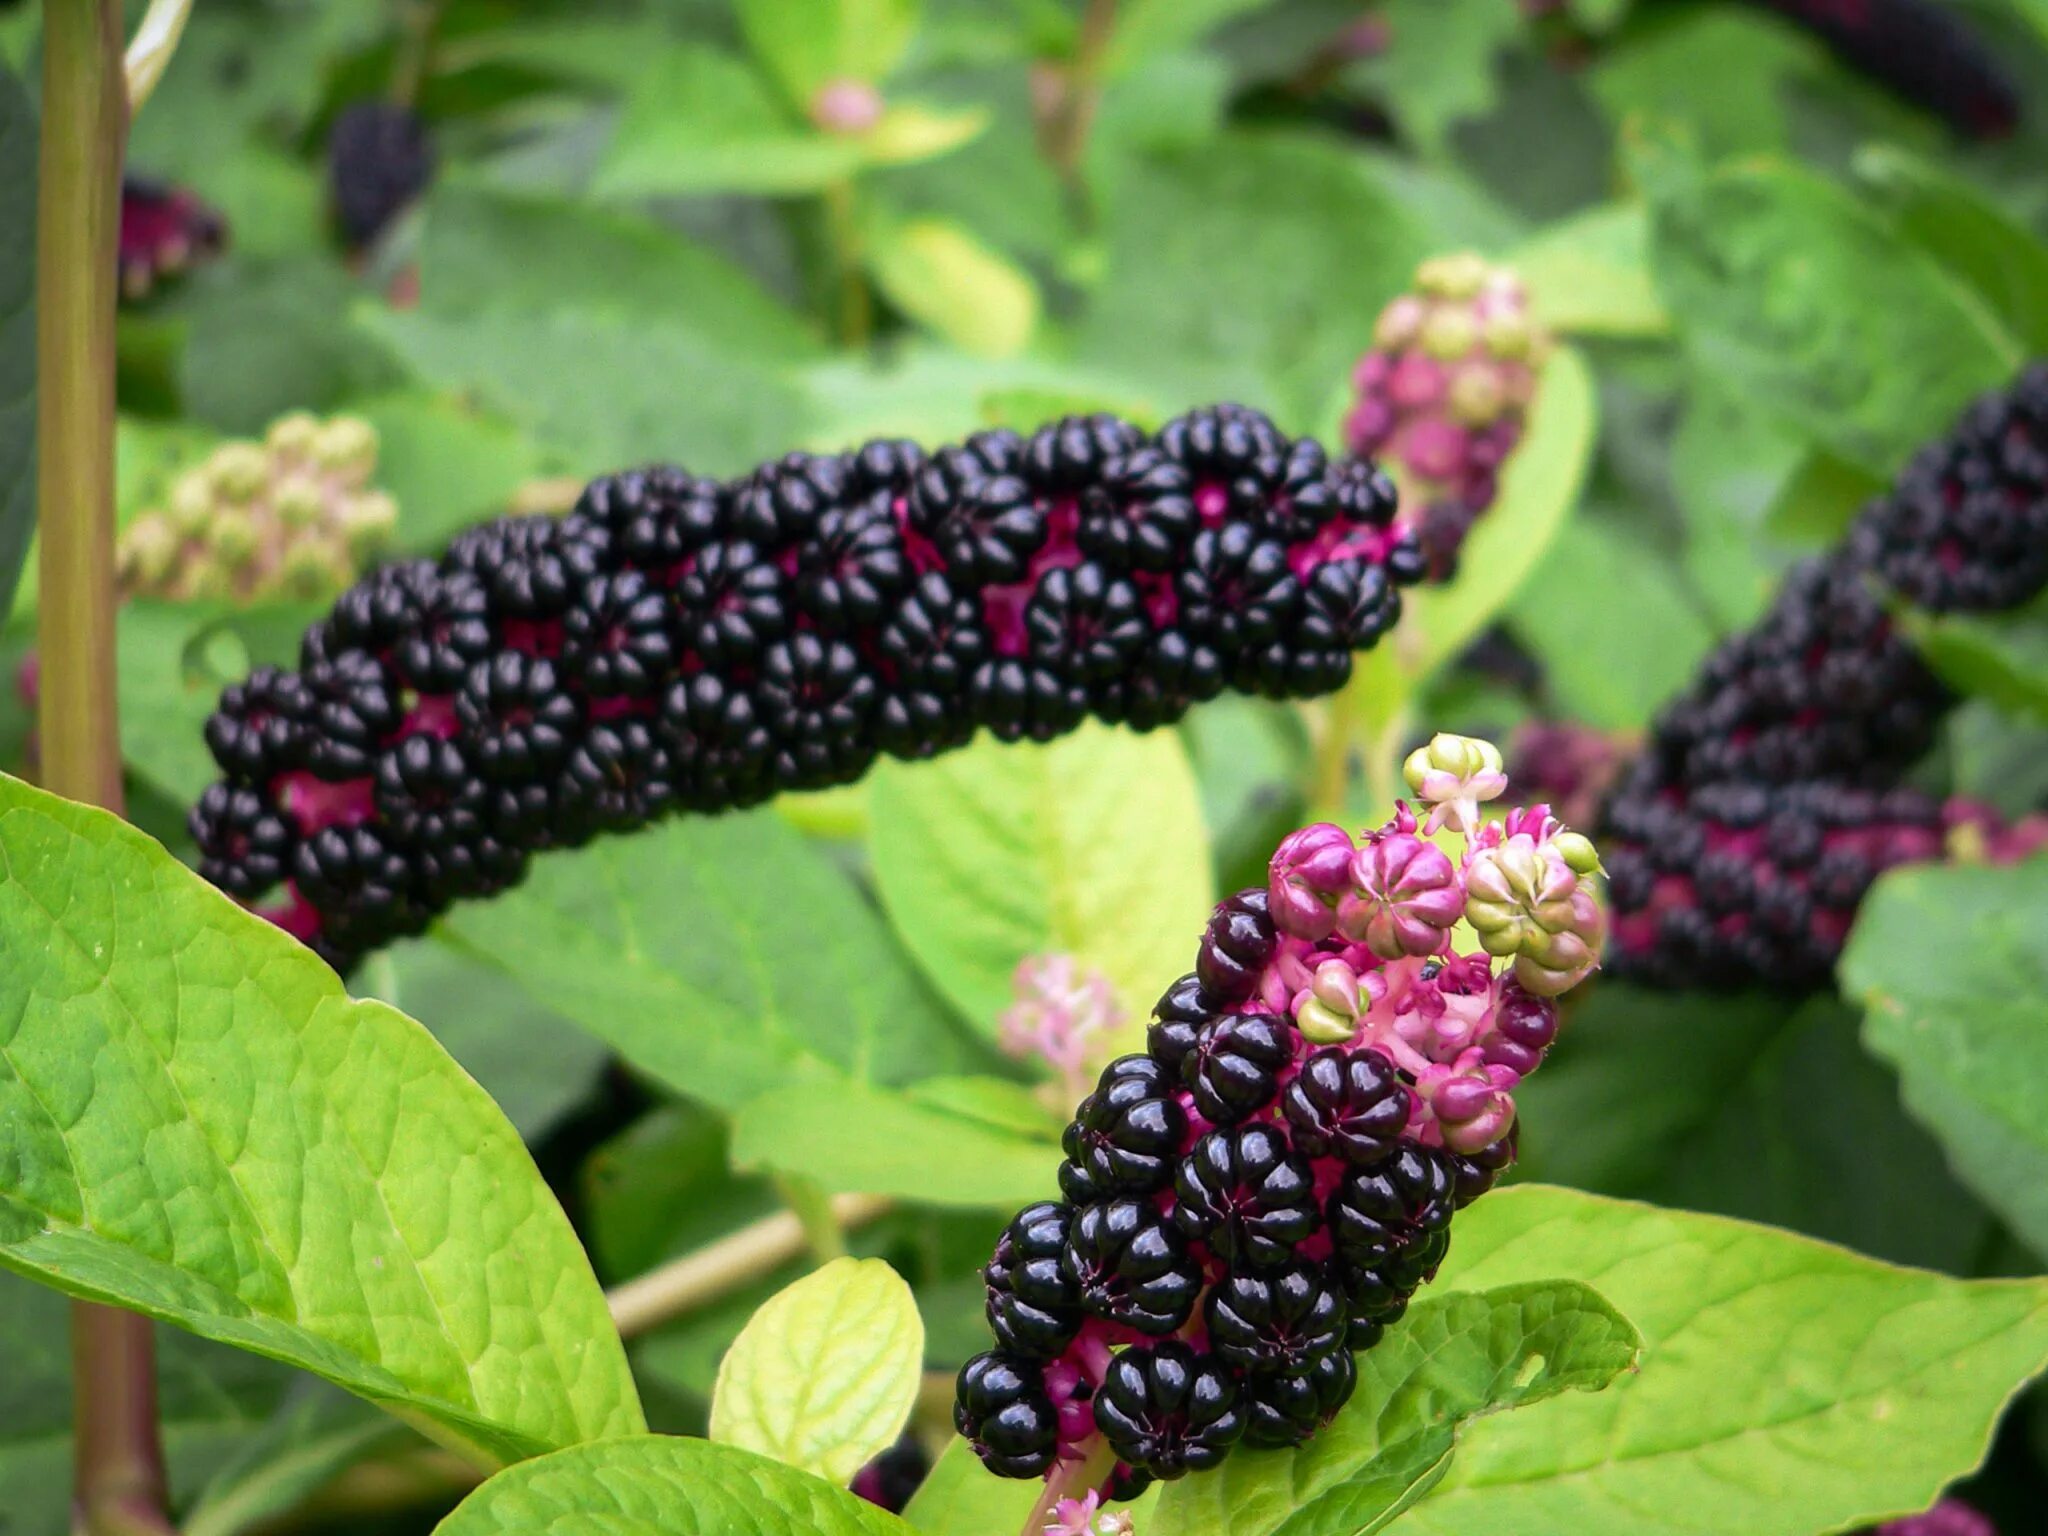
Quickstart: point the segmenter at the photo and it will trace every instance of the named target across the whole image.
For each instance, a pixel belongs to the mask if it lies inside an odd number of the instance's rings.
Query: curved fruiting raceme
[[[1068,418],[1027,437],[994,430],[930,454],[887,440],[844,454],[791,454],[726,485],[660,466],[596,480],[567,518],[506,518],[461,534],[440,560],[390,564],[358,582],[306,636],[297,670],[262,669],[225,693],[206,735],[225,776],[196,806],[192,823],[208,878],[246,900],[282,897],[269,911],[339,964],[421,927],[452,902],[516,884],[532,855],[685,810],[707,814],[859,778],[880,752],[917,759],[961,745],[982,727],[1004,740],[1051,740],[1089,715],[1147,730],[1228,689],[1295,698],[1333,689],[1400,613],[1399,587],[1422,574],[1413,534],[1397,520],[1392,485],[1368,464],[1332,460],[1241,406],[1190,411],[1149,437],[1114,417]],[[1252,914],[1227,915],[1204,963],[1204,985],[1246,996],[1269,955]]]
[[[2008,829],[1983,806],[1944,806],[1906,781],[1955,699],[1922,659],[1896,616],[1901,607],[1939,613],[2000,611],[2028,604],[2048,585],[2048,365],[2034,365],[2010,388],[1977,401],[1949,436],[1916,456],[1890,492],[1866,505],[1837,549],[1794,570],[1763,619],[1710,654],[1689,690],[1659,716],[1646,746],[1609,795],[1601,827],[1614,911],[1613,967],[1618,974],[1668,987],[1815,986],[1827,982],[1865,890],[1886,868],[1943,856],[2018,857],[2034,840],[2029,824]]]
[[[1445,579],[1455,570],[1459,549],[1472,526],[1496,499],[1501,468],[1520,440],[1549,338],[1531,319],[1526,291],[1514,272],[1468,252],[1431,258],[1418,268],[1413,288],[1390,302],[1376,322],[1373,345],[1353,370],[1357,397],[1343,425],[1347,444],[1354,454],[1383,458],[1400,477],[1405,502],[1418,509],[1418,530],[1433,578]]]
[[[224,217],[188,189],[135,176],[124,176],[122,183],[118,252],[120,293],[124,303],[140,302],[164,282],[219,254],[226,246],[227,231]]]
[[[251,602],[272,598],[330,598],[348,585],[391,538],[398,511],[391,497],[372,487],[379,445],[374,429],[359,417],[337,416],[323,421],[303,412],[276,420],[261,442],[235,441],[218,446],[201,464],[177,476],[163,505],[145,511],[122,531],[117,548],[117,573],[123,598],[218,599]]]
[[[1419,752],[1411,771],[1422,803],[1358,839],[1327,823],[1290,834],[1271,857],[1268,884],[1221,903],[1198,948],[1195,967],[1160,998],[1145,1053],[1110,1062],[1067,1130],[1060,1200],[1027,1207],[1008,1227],[984,1273],[994,1348],[962,1369],[955,1422],[989,1466],[1002,1475],[1079,1478],[1113,1454],[1121,1472],[1095,1494],[1123,1498],[1150,1481],[1214,1467],[1238,1445],[1290,1446],[1310,1438],[1346,1404],[1358,1379],[1352,1352],[1373,1347],[1446,1256],[1454,1211],[1484,1193],[1516,1155],[1515,1089],[1542,1061],[1558,1030],[1557,996],[1593,969],[1602,939],[1594,850],[1539,806],[1483,820],[1477,807],[1503,790],[1497,753],[1485,743],[1440,736]],[[1406,889],[1398,873],[1427,865],[1425,922],[1379,921]],[[1485,949],[1457,952],[1460,917],[1487,939]]]

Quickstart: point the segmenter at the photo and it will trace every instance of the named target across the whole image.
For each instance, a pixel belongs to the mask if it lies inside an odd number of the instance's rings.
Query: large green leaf
[[[1677,119],[1698,137],[1703,149],[1712,156],[1782,149],[1788,139],[1792,84],[1812,76],[1823,61],[1817,41],[1775,20],[1734,7],[1698,7],[1659,16],[1657,23],[1631,30],[1620,44],[1605,52],[1585,77],[1591,98],[1619,130],[1640,116]]]
[[[1608,979],[1574,1008],[1559,1046],[1516,1096],[1525,1131],[1519,1173],[1543,1182],[1788,1227],[1890,1261],[1968,1273],[1990,1234],[1991,1217],[1950,1172],[1941,1148],[1904,1110],[1895,1076],[1862,1048],[1857,1011],[1830,997],[1788,999],[1761,994],[1657,993]]]
[[[0,616],[7,614],[35,521],[35,283],[37,128],[34,108],[19,80],[0,62]]]
[[[456,532],[505,510],[518,486],[543,472],[545,457],[526,433],[510,421],[457,394],[407,389],[350,402],[350,413],[368,421],[378,434],[379,448],[375,483],[397,501],[401,516],[394,536],[401,550],[437,557]]]
[[[1510,43],[1526,35],[1526,18],[1514,0],[1468,0],[1447,6],[1438,0],[1387,0],[1382,9],[1389,32],[1388,46],[1376,56],[1356,65],[1347,73],[1387,105],[1403,130],[1426,152],[1441,153],[1454,126],[1489,111],[1497,102],[1496,58]]]
[[[1986,700],[2019,721],[2048,726],[2048,603],[2017,615],[1950,614],[1937,617],[1908,612],[1902,622],[1934,671],[1958,693]]]
[[[996,1477],[985,1468],[967,1441],[956,1437],[939,1457],[902,1514],[909,1525],[929,1536],[987,1536],[990,1532],[1008,1536],[1021,1528],[1042,1487],[1029,1481]]]
[[[919,18],[920,0],[738,0],[736,9],[742,33],[755,56],[775,77],[793,108],[808,111],[819,89],[837,80],[879,82],[895,69],[911,42]]]
[[[1678,151],[1647,151],[1641,162],[1652,218],[1651,254],[1657,284],[1697,365],[1760,406],[1799,426],[1845,459],[1879,474],[1893,470],[1976,394],[2006,380],[2023,352],[1980,299],[1863,205],[1812,171],[1780,162],[1747,163],[1701,175]]]
[[[993,1036],[1018,961],[1033,954],[1068,953],[1107,976],[1128,1016],[1127,1035],[1133,1039],[1161,989],[1190,966],[1213,899],[1209,846],[1193,774],[1175,733],[1137,734],[1092,723],[1050,745],[1003,745],[984,735],[967,748],[924,764],[881,763],[871,777],[870,836],[877,885],[896,929],[926,972],[975,1027]]]
[[[1055,1139],[968,1115],[909,1093],[829,1081],[813,1081],[765,1093],[738,1109],[733,1122],[732,1158],[740,1168],[765,1168],[809,1178],[829,1191],[881,1194],[932,1205],[1009,1209],[1052,1196],[1060,1153]]]
[[[1984,1457],[1997,1418],[2016,1390],[2048,1363],[2048,1280],[1966,1282],[1886,1266],[1824,1243],[1763,1227],[1532,1186],[1494,1192],[1463,1214],[1438,1287],[1476,1289],[1550,1276],[1591,1283],[1640,1330],[1645,1343],[1641,1372],[1594,1396],[1569,1396],[1470,1426],[1441,1485],[1390,1528],[1402,1536],[1694,1536],[1704,1529],[1777,1536],[1848,1530],[1922,1508]]]
[[[1644,209],[1636,203],[1604,205],[1548,226],[1509,255],[1508,262],[1526,281],[1535,313],[1544,324],[1563,332],[1650,338],[1668,333],[1670,321],[1657,295],[1647,267],[1648,224]]]
[[[1157,1519],[1176,1536],[1345,1536],[1377,1530],[1441,1478],[1465,1421],[1573,1391],[1598,1391],[1635,1366],[1643,1342],[1628,1321],[1585,1284],[1543,1280],[1477,1292],[1428,1295],[1377,1346],[1359,1358],[1360,1381],[1349,1407],[1307,1445],[1294,1451],[1236,1453],[1218,1472],[1172,1485],[1162,1496]]]
[[[81,1297],[117,1304],[309,1370],[393,1410],[436,1438],[487,1460],[507,1460],[640,1425],[640,1409],[601,1294],[569,1226],[501,1113],[418,1025],[381,1003],[350,1001],[332,972],[292,940],[219,894],[119,819],[4,779],[0,786],[0,921],[10,961],[0,974],[0,1263]]]
[[[880,920],[847,879],[769,810],[712,818],[690,817],[537,862],[523,886],[492,901],[459,908],[446,922],[458,941],[497,962],[535,998],[597,1036],[673,1091],[727,1110],[803,1077],[890,1083],[959,1068],[969,1047]]]
[[[908,1528],[897,1518],[827,1482],[748,1451],[691,1439],[645,1436],[600,1442],[530,1461],[494,1476],[435,1528],[435,1536],[675,1536],[901,1536]]]
[[[710,1416],[711,1439],[765,1455],[841,1486],[897,1439],[916,1399],[924,1349],[924,1328],[908,1284],[883,1260],[839,1258],[781,1290],[758,1309],[728,1351],[719,1369]]]
[[[2048,1085],[2048,858],[2036,857],[2014,868],[1920,867],[1892,871],[1866,898],[1840,967],[1844,986],[1867,1004],[1865,1038],[1871,1049],[1898,1067],[1907,1106],[1940,1137],[1959,1174],[2040,1254],[2048,1255]]]
[[[868,233],[866,258],[877,286],[897,309],[972,355],[1000,358],[1018,354],[1030,341],[1040,318],[1040,298],[1033,279],[954,220],[922,216],[908,219],[877,219]]]
[[[1107,268],[1076,333],[1080,359],[1130,373],[1175,411],[1210,400],[1235,399],[1275,412],[1292,431],[1312,430],[1369,338],[1379,309],[1406,286],[1418,261],[1430,253],[1427,233],[1397,195],[1352,154],[1314,139],[1233,132],[1191,148],[1143,159],[1115,183],[1102,211]]]

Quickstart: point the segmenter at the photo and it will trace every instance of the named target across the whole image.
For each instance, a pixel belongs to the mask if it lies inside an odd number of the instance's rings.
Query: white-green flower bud
[[[342,475],[352,483],[360,484],[375,467],[378,448],[377,433],[367,421],[354,416],[336,416],[321,426],[313,445],[313,458],[321,467]]]
[[[182,537],[196,537],[207,527],[213,516],[216,500],[211,480],[205,469],[182,473],[174,483],[167,503],[167,513],[170,527]]]
[[[1465,309],[1444,307],[1433,312],[1423,325],[1420,339],[1423,350],[1431,356],[1444,361],[1452,361],[1466,356],[1476,345],[1479,335],[1477,323]]]
[[[279,520],[286,529],[300,531],[319,527],[326,519],[329,495],[318,481],[306,474],[292,474],[279,482],[272,493],[272,504]]]
[[[277,418],[267,431],[265,441],[270,450],[282,459],[302,460],[310,457],[320,430],[319,420],[309,412],[296,411]]]
[[[244,504],[254,499],[269,482],[271,471],[269,459],[264,450],[254,443],[232,442],[217,448],[208,461],[207,468],[217,495],[230,502]]]

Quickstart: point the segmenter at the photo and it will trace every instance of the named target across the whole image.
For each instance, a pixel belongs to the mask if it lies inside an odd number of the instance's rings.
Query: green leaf
[[[601,1294],[570,1228],[505,1118],[417,1024],[381,1003],[350,1001],[331,971],[273,926],[238,907],[115,817],[0,780],[0,926],[11,962],[1,972],[0,1263],[76,1296],[122,1306],[308,1370],[386,1407],[445,1444],[487,1460],[507,1460],[640,1425],[640,1409]]]
[[[1135,1039],[1162,987],[1190,965],[1214,898],[1208,839],[1187,754],[1173,732],[1138,734],[1090,723],[1050,745],[1002,745],[985,735],[965,749],[923,764],[881,763],[870,777],[870,838],[876,883],[897,932],[925,972],[976,1029],[993,1038],[1018,962],[1035,954],[1068,953],[1107,976],[1127,1016],[1126,1035]]]
[[[1960,1176],[2039,1254],[2048,1255],[2048,1125],[2041,1112],[2048,1099],[2048,859],[2036,857],[2014,867],[1914,867],[1889,872],[1866,898],[1841,963],[1842,984],[1866,1003],[1865,1042],[1899,1070],[1907,1106],[1940,1137]]]
[[[1571,1135],[1531,1135],[1517,1173],[1529,1179],[1791,1228],[1888,1261],[1969,1273],[1993,1226],[1988,1212],[1956,1181],[1938,1144],[1905,1112],[1896,1078],[1860,1045],[1858,1012],[1831,997],[1785,999],[1764,994],[1714,995],[1652,992],[1607,979],[1579,1004],[1543,1071],[1517,1091],[1518,1113],[1530,1127],[1570,1126]]]
[[[1795,555],[1768,531],[1770,513],[1797,476],[1807,448],[1803,437],[1784,422],[1710,380],[1698,380],[1691,389],[1670,450],[1670,482],[1685,519],[1685,563],[1694,585],[1722,631],[1746,627],[1760,615],[1775,593],[1784,569]]]
[[[1569,1396],[1471,1425],[1441,1485],[1389,1529],[1401,1536],[1694,1536],[1706,1511],[1713,1529],[1782,1536],[1849,1530],[1929,1506],[1944,1487],[1980,1462],[2005,1403],[2048,1362],[2048,1280],[1967,1282],[1887,1266],[1800,1236],[1723,1219],[1668,1211],[1528,1185],[1493,1193],[1462,1214],[1439,1288],[1480,1289],[1545,1277],[1583,1279],[1630,1319],[1645,1339],[1641,1372],[1594,1396]]]
[[[1588,472],[1597,431],[1597,404],[1590,370],[1576,350],[1560,346],[1544,364],[1526,435],[1504,467],[1498,501],[1476,525],[1461,552],[1457,576],[1446,585],[1413,589],[1404,595],[1404,614],[1399,630],[1359,659],[1357,686],[1368,699],[1395,699],[1408,693],[1396,677],[1409,678],[1411,687],[1427,679],[1475,640],[1514,598],[1536,570],[1568,521]]]
[[[1040,316],[1039,292],[1032,278],[958,224],[942,218],[920,217],[904,220],[878,220],[868,234],[867,257],[876,285],[895,308],[971,354],[999,358],[1015,355],[1029,344]]]
[[[536,1144],[589,1096],[610,1056],[602,1043],[529,997],[503,970],[436,937],[402,942],[367,958],[357,978],[358,989],[426,1022],[437,1040],[485,1089],[529,1144]]]
[[[916,1399],[923,1358],[924,1328],[907,1283],[880,1259],[838,1258],[779,1292],[757,1310],[727,1353],[718,1373],[710,1416],[710,1437],[717,1442],[764,1455],[838,1485],[848,1484],[863,1465],[895,1442]]]
[[[764,1168],[812,1179],[828,1191],[880,1194],[929,1205],[1011,1209],[1052,1196],[1060,1156],[1056,1138],[1029,1134],[895,1092],[841,1082],[815,1081],[770,1091],[742,1106],[734,1116],[731,1156],[740,1169]]]
[[[599,1442],[530,1461],[494,1476],[435,1528],[435,1536],[645,1536],[902,1536],[904,1522],[841,1488],[750,1452],[691,1439],[644,1436]]]
[[[824,135],[791,116],[771,94],[765,82],[743,60],[707,47],[664,50],[640,75],[625,97],[617,129],[597,169],[595,188],[601,195],[620,197],[672,196],[726,191],[770,195],[815,192],[854,173],[863,159],[854,139]]]
[[[1974,291],[2030,353],[2048,352],[2048,246],[1975,186],[1926,159],[1892,145],[1869,145],[1858,151],[1853,164],[1859,178],[1875,192],[1904,233]]]
[[[35,281],[37,133],[35,110],[21,84],[4,64],[0,64],[0,616],[11,610],[15,587],[35,523]]]
[[[969,1047],[853,884],[767,809],[738,815],[688,818],[537,861],[524,885],[491,901],[459,907],[444,924],[460,943],[497,963],[534,998],[585,1028],[673,1092],[728,1110],[801,1077],[891,1083],[961,1067]]]
[[[1360,1380],[1349,1407],[1307,1445],[1294,1451],[1238,1451],[1218,1471],[1168,1486],[1157,1517],[1176,1536],[1341,1536],[1377,1530],[1442,1476],[1465,1421],[1571,1392],[1598,1392],[1635,1367],[1643,1342],[1627,1320],[1589,1286],[1569,1281],[1542,1280],[1465,1293],[1426,1294],[1373,1350],[1358,1357]]]
[[[1021,1529],[1043,1487],[1032,1481],[997,1477],[986,1469],[967,1441],[957,1437],[950,1441],[902,1514],[907,1524],[928,1536],[1007,1536]]]
[[[1750,163],[1698,176],[1669,161],[1647,178],[1652,220],[1651,257],[1658,285],[1695,364],[1756,404],[1810,433],[1851,463],[1888,475],[1978,393],[2005,382],[2022,351],[1978,298],[1848,194],[1808,170],[1783,163]]]
[[[880,83],[898,66],[914,35],[921,7],[919,0],[738,0],[736,8],[741,32],[754,55],[776,77],[792,107],[807,114],[820,87],[838,80]]]
[[[1648,221],[1640,203],[1603,205],[1549,225],[1506,258],[1527,284],[1534,312],[1543,323],[1559,333],[1656,338],[1669,333],[1670,319],[1657,295],[1648,267]]]
[[[517,487],[542,473],[543,456],[520,428],[457,395],[408,390],[351,402],[348,411],[372,424],[380,439],[375,483],[397,500],[401,514],[395,537],[405,549],[436,556],[456,532],[504,510]]]
[[[1291,431],[1312,430],[1369,337],[1380,308],[1405,288],[1418,261],[1431,252],[1428,234],[1400,198],[1351,153],[1319,140],[1283,134],[1230,132],[1194,148],[1146,157],[1120,179],[1102,214],[1107,270],[1075,332],[1079,359],[1126,372],[1153,390],[1171,413],[1203,400],[1234,399],[1275,412]]]
[[[976,140],[992,121],[988,112],[980,107],[947,111],[908,101],[891,104],[871,129],[853,138],[866,164],[877,166],[906,165],[941,157]]]
[[[1424,150],[1433,154],[1444,151],[1450,132],[1457,124],[1488,112],[1497,102],[1496,56],[1526,32],[1526,19],[1514,0],[1466,0],[1449,6],[1438,0],[1388,0],[1380,9],[1389,30],[1389,43],[1382,54],[1353,66],[1345,73],[1388,103],[1396,120]]]
[[[803,396],[773,365],[710,339],[696,322],[557,310],[501,310],[461,316],[377,309],[362,313],[362,324],[385,340],[422,381],[447,391],[473,394],[553,452],[566,472],[591,476],[649,460],[683,460],[699,473],[731,474],[785,451],[805,433],[811,413]]]
[[[425,309],[436,316],[456,316],[510,310],[539,316],[569,308],[586,315],[687,326],[711,348],[745,353],[758,360],[806,360],[822,352],[810,327],[743,268],[662,224],[635,212],[567,200],[507,194],[457,179],[435,189],[427,206],[420,256]]]
[[[1683,689],[1716,638],[1675,571],[1658,552],[1608,523],[1581,519],[1565,526],[1509,611],[1512,629],[1544,659],[1546,683],[1566,717],[1603,729],[1618,730],[1644,727],[1664,704]],[[1624,594],[1631,600],[1586,602],[1586,593]]]
[[[255,663],[294,663],[303,631],[320,613],[297,603],[241,609],[221,604],[185,604],[138,599],[122,605],[118,615],[117,682],[124,757],[131,768],[177,803],[190,804],[220,774],[202,734],[224,686],[242,679]]]
[[[1817,41],[1776,20],[1729,8],[1707,7],[1660,17],[1652,24],[1632,29],[1585,74],[1591,97],[1618,131],[1640,115],[1681,121],[1710,158],[1783,149],[1790,137],[1790,106],[1794,90],[1826,66]]]
[[[1115,10],[1113,31],[1103,57],[1105,72],[1113,76],[1130,70],[1148,60],[1189,47],[1232,18],[1270,5],[1272,0],[1127,0]]]
[[[302,1377],[276,1413],[253,1433],[244,1435],[232,1458],[208,1481],[196,1503],[179,1522],[180,1536],[239,1536],[287,1514],[343,1472],[373,1454],[420,1443],[407,1429],[378,1414],[367,1405]]]
[[[1901,622],[1935,672],[1958,693],[1986,699],[2007,714],[2025,723],[2048,724],[2048,605],[2017,615],[1983,616],[1955,614],[1936,617],[1910,611],[1901,615]]]

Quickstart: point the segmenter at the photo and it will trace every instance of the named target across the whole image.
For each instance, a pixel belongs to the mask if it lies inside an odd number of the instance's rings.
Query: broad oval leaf
[[[1781,1536],[1848,1530],[1928,1507],[1945,1486],[1981,1461],[2002,1408],[2048,1361],[2048,1280],[1966,1282],[1889,1266],[1780,1230],[1531,1185],[1494,1192],[1462,1215],[1439,1286],[1477,1288],[1548,1276],[1586,1280],[1626,1314],[1645,1338],[1641,1372],[1596,1395],[1566,1397],[1470,1425],[1441,1484],[1388,1529],[1402,1536],[1694,1536],[1709,1511],[1712,1529]]]
[[[996,358],[1013,356],[1027,346],[1041,314],[1038,290],[1031,277],[955,221],[931,216],[900,221],[878,220],[871,232],[869,260],[875,281],[896,308],[971,354]]]
[[[762,1454],[837,1484],[847,1484],[862,1466],[895,1442],[916,1399],[924,1347],[924,1327],[907,1283],[883,1260],[838,1258],[777,1293],[757,1310],[723,1358],[713,1395],[709,1427],[712,1440]]]
[[[1349,1407],[1307,1445],[1294,1451],[1238,1451],[1218,1471],[1169,1486],[1160,1499],[1159,1520],[1176,1536],[1344,1536],[1378,1529],[1441,1477],[1464,1421],[1572,1391],[1598,1391],[1635,1366],[1643,1342],[1628,1321],[1587,1284],[1545,1280],[1474,1292],[1428,1295],[1372,1350],[1358,1357],[1360,1381]]]
[[[587,1259],[511,1125],[420,1025],[381,1003],[351,1001],[327,966],[275,928],[233,904],[120,819],[0,778],[0,1112],[0,1263],[80,1297],[122,1306],[308,1370],[382,1405],[448,1445],[488,1461],[505,1461],[642,1425],[631,1377]]]
[[[2040,1254],[2048,1257],[2048,1125],[2041,1112],[2048,1099],[2048,858],[2037,857],[2013,868],[1917,867],[1889,872],[1866,898],[1840,967],[1844,987],[1867,1004],[1863,1036],[1870,1049],[1898,1068],[1907,1107],[1940,1138],[1958,1174]]]
[[[905,1522],[821,1479],[744,1450],[693,1439],[639,1436],[595,1443],[525,1462],[490,1479],[435,1528],[435,1536],[660,1536],[905,1536]]]
[[[1050,745],[1004,745],[985,735],[963,750],[923,764],[883,763],[871,778],[870,838],[877,885],[898,933],[918,962],[975,1027],[991,1035],[1011,993],[1012,971],[1026,955],[1067,952],[1107,976],[1128,1016],[1126,1030],[1134,1036],[1166,982],[1190,967],[1213,897],[1210,849],[1192,769],[1175,732],[1137,734],[1092,723]]]
[[[1687,349],[1700,368],[1818,438],[1841,457],[1879,474],[1890,473],[1931,433],[1940,430],[1975,394],[2004,382],[2022,353],[1985,304],[1853,198],[1813,172],[1778,162],[1747,163],[1701,176],[1670,151],[1651,150],[1642,164],[1651,210],[1653,272]]]
[[[726,1110],[805,1077],[890,1083],[957,1069],[976,1047],[947,1016],[879,917],[849,882],[768,808],[740,815],[688,817],[538,861],[519,889],[454,911],[444,927],[457,941],[502,967],[533,997],[609,1044],[633,1064],[677,1093]]]

